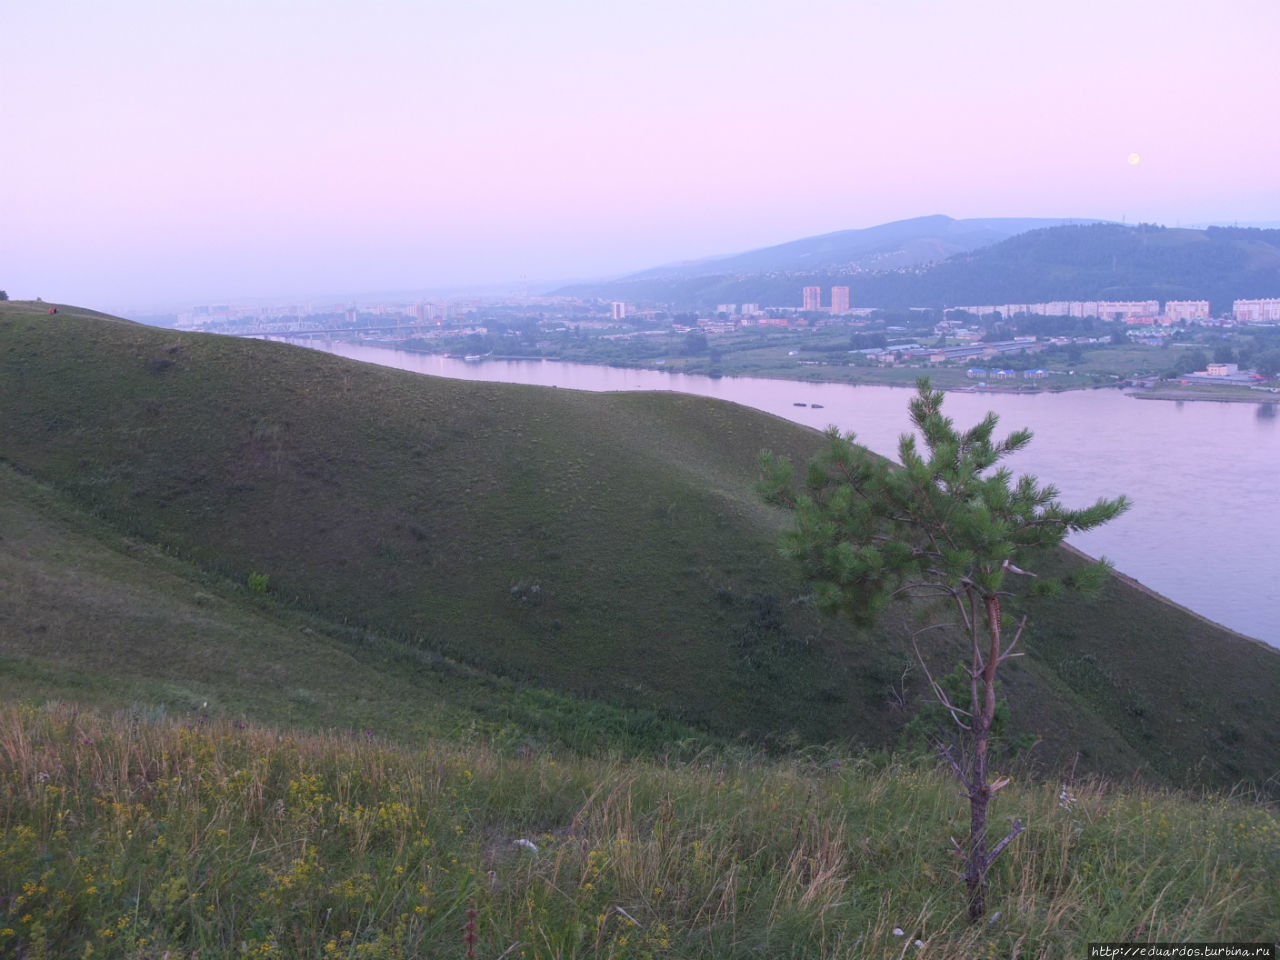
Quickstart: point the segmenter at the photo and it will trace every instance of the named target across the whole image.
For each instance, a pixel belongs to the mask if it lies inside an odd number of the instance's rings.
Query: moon
[[[1139,164],[1141,158],[1138,153],[1135,152],[1128,155],[1128,163],[1135,166]]]

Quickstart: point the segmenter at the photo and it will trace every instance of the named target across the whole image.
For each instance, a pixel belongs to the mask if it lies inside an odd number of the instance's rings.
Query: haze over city
[[[1090,217],[1182,225],[1280,220],[1280,134],[1274,122],[1273,42],[1280,29],[1280,7],[1266,0],[1154,3],[735,2],[618,4],[575,2],[199,3],[125,0],[108,6],[83,2],[11,4],[0,15],[7,50],[0,66],[0,115],[10,148],[0,163],[0,282],[9,294],[121,310],[203,298],[263,297],[511,283],[548,284],[778,243],[799,237],[921,215]]]

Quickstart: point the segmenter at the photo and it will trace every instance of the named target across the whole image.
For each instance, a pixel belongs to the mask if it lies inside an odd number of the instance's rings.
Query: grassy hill
[[[507,747],[562,746],[586,753],[619,750],[639,752],[695,739],[696,731],[643,710],[628,710],[524,685],[457,663],[426,649],[331,622],[186,563],[76,510],[45,486],[0,465],[0,695],[5,701],[37,696],[150,716],[246,718],[296,727],[367,733],[381,740],[419,741],[444,735],[462,743],[475,739]]]
[[[672,394],[603,394],[428,378],[271,343],[153,329],[66,307],[0,303],[0,453],[7,577],[26,586],[6,593],[0,651],[7,689],[75,693],[189,707],[207,700],[231,715],[280,719],[282,714],[353,729],[389,723],[400,736],[471,724],[573,743],[588,715],[627,744],[668,744],[695,729],[755,743],[849,741],[872,747],[892,745],[924,685],[902,648],[903,625],[890,619],[872,632],[817,618],[774,545],[785,517],[762,505],[754,492],[756,453],[765,446],[803,461],[822,441],[817,434],[771,416],[716,401]],[[1116,580],[1096,600],[1037,602],[1026,657],[1008,676],[1006,691],[1019,724],[1044,738],[1033,757],[1118,774],[1142,768],[1154,777],[1193,783],[1263,782],[1280,768],[1279,655]]]

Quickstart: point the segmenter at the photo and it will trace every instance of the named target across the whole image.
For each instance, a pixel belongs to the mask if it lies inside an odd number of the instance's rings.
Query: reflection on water
[[[1118,568],[1154,590],[1224,625],[1280,647],[1280,565],[1274,542],[1280,535],[1280,499],[1274,491],[1280,460],[1280,434],[1273,405],[1135,400],[1113,390],[1029,395],[949,393],[945,411],[962,426],[977,422],[989,410],[996,410],[1006,431],[1028,426],[1036,435],[1031,445],[1009,462],[1016,473],[1032,473],[1055,483],[1066,505],[1076,507],[1124,492],[1135,502],[1132,510],[1107,526],[1070,539],[1072,544],[1091,555],[1108,557]],[[535,384],[585,390],[673,390],[739,402],[818,429],[834,423],[877,452],[893,456],[899,435],[910,427],[906,412],[910,389],[728,377],[718,378],[547,361],[490,361],[479,363],[333,341],[306,341],[306,345],[348,357],[428,374],[462,379]]]

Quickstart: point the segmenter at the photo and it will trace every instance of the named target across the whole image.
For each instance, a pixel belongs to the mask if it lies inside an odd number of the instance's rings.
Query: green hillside
[[[42,587],[9,594],[1,638],[7,688],[62,689],[74,675],[95,691],[101,676],[120,677],[120,697],[188,705],[207,696],[249,716],[281,716],[276,688],[312,721],[358,727],[388,704],[420,697],[456,725],[468,714],[508,723],[491,701],[525,699],[509,711],[519,729],[537,729],[543,716],[590,701],[632,711],[610,715],[622,730],[652,725],[658,739],[682,737],[675,720],[719,736],[775,743],[845,739],[864,746],[892,745],[923,687],[892,618],[870,633],[818,618],[775,546],[784,517],[761,504],[755,492],[756,453],[765,446],[803,460],[821,444],[820,435],[753,410],[677,394],[605,394],[437,379],[366,365],[281,344],[158,330],[63,307],[0,303],[0,455],[14,471],[0,486],[9,515],[50,529],[26,542],[67,544],[16,571]],[[1280,656],[1116,580],[1096,600],[1043,602],[1034,610],[1028,656],[1009,673],[1006,691],[1020,724],[1044,738],[1032,757],[1116,773],[1137,770],[1185,782],[1263,781],[1280,769],[1280,719],[1274,707]],[[341,681],[351,659],[388,682],[381,704],[343,705]],[[142,608],[169,617],[148,634],[118,627]],[[61,583],[86,592],[109,615],[59,602]],[[107,664],[102,650],[125,635],[153,638]],[[394,721],[408,734],[434,723],[409,710]],[[186,683],[175,673],[184,656],[201,683]],[[538,706],[533,687],[567,698]],[[453,675],[470,678],[454,700],[449,691]],[[103,546],[105,560],[92,560],[85,538]],[[208,621],[224,605],[230,631]]]
[[[326,730],[365,732],[377,738],[414,742],[441,735],[465,742],[474,739],[508,747],[561,746],[588,753],[616,750],[643,752],[693,738],[697,732],[643,710],[627,710],[519,684],[451,661],[425,649],[333,623],[194,567],[78,511],[47,488],[0,465],[0,700],[40,697],[160,717],[244,719]]]

